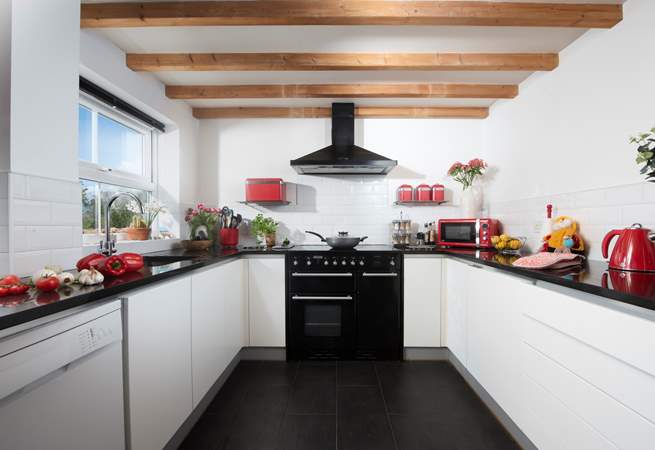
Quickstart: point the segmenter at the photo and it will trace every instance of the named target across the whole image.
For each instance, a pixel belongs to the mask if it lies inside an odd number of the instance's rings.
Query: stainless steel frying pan
[[[367,239],[367,236],[361,237],[350,237],[347,232],[339,232],[337,237],[329,237],[325,238],[321,235],[315,232],[310,231],[306,231],[306,233],[314,235],[318,237],[329,246],[335,249],[349,249],[353,248],[366,239]]]

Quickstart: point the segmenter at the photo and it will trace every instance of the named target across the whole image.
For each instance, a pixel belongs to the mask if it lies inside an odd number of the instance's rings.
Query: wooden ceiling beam
[[[298,84],[288,85],[172,85],[166,86],[166,95],[172,99],[232,99],[255,98],[407,98],[515,98],[518,94],[518,85],[488,84],[467,84],[449,83],[427,84],[408,83],[396,84],[381,84],[318,84],[302,85]]]
[[[188,1],[128,3],[122,2],[81,4],[81,27],[86,28],[176,26],[328,25],[426,25],[564,27],[587,28],[611,28],[622,20],[622,5],[612,4],[588,4],[472,1],[388,0],[255,0],[251,1]]]
[[[548,71],[556,69],[559,62],[558,54],[551,53],[371,53],[156,53],[152,54],[127,54],[126,61],[128,67],[135,71],[155,72],[160,71],[346,71],[371,70],[487,71]]]
[[[193,116],[200,119],[243,118],[327,118],[331,117],[331,108],[327,107],[221,107],[217,108],[193,108]],[[489,111],[488,107],[363,107],[355,107],[355,116],[361,118],[461,118],[482,119],[488,117]]]

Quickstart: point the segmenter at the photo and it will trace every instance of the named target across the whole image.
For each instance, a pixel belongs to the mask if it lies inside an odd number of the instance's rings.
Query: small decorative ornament
[[[578,232],[578,224],[574,219],[568,216],[560,216],[553,220],[552,225],[552,232],[543,238],[543,244],[541,248],[541,252],[550,252],[584,254],[585,248],[584,242]]]

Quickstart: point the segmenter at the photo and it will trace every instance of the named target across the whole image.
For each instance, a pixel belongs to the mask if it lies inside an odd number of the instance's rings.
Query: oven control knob
[[[306,263],[307,266],[311,266],[312,264],[311,260],[307,260]]]
[[[324,265],[327,266],[329,265],[329,261],[325,260],[327,261],[324,261]]]
[[[296,266],[298,265],[298,262],[295,258],[293,261],[293,265]]]
[[[333,265],[336,266],[338,265],[338,261],[336,260],[337,259],[333,260]]]
[[[395,266],[395,261],[392,259],[390,262],[391,267],[392,266]]]
[[[348,265],[347,264],[347,261],[346,260],[342,260],[342,263],[340,263],[344,266]]]
[[[355,260],[351,260],[350,264],[352,265],[350,266],[355,266],[356,264]]]
[[[360,266],[364,266],[365,262],[364,264],[364,260],[360,260],[359,264]]]

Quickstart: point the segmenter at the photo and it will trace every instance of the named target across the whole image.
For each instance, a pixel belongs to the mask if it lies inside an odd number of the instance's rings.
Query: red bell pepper
[[[101,259],[92,261],[91,266],[99,271],[106,276],[119,276],[125,273],[127,269],[127,265],[124,259],[120,256],[114,255],[115,256],[104,257]]]
[[[135,272],[139,270],[144,267],[144,262],[143,258],[140,254],[134,253],[122,253],[117,256],[122,258],[125,262],[127,267],[126,270],[128,272]]]
[[[105,258],[105,256],[99,253],[92,253],[82,258],[76,263],[76,267],[78,271],[85,269],[90,269],[92,263],[100,260]]]

